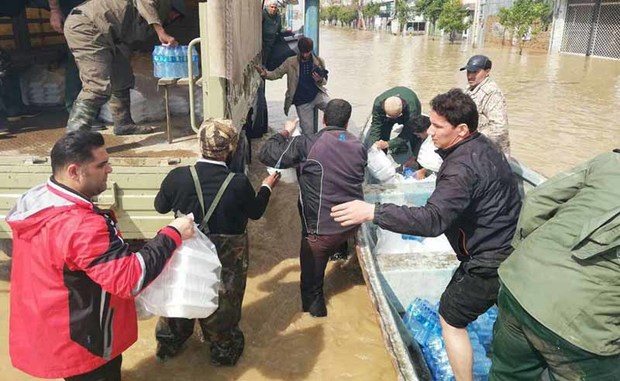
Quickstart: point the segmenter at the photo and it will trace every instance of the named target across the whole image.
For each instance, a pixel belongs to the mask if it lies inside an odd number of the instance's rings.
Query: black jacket
[[[297,172],[300,189],[300,214],[302,218],[302,228],[304,234],[329,235],[339,234],[350,230],[356,227],[342,227],[330,217],[331,207],[346,202],[358,199],[363,200],[363,190],[364,172],[367,160],[367,151],[357,137],[344,129],[335,127],[327,127],[315,134],[302,135],[287,139],[280,133],[274,134],[264,145],[260,153],[259,160],[266,165],[274,167],[282,155],[280,168],[297,168]]]
[[[210,233],[217,234],[242,234],[246,229],[248,218],[255,220],[262,216],[267,206],[271,192],[268,187],[264,186],[256,193],[247,177],[243,174],[235,174],[209,221],[208,225]],[[160,213],[166,213],[170,211],[179,212],[186,214],[192,212],[197,223],[202,222],[203,215],[189,167],[179,167],[172,170],[163,181],[154,203],[155,209]],[[216,164],[198,161],[196,165],[196,171],[201,184],[205,206],[205,211],[208,210],[218,191],[230,171],[225,166]]]
[[[504,154],[487,138],[476,131],[471,137],[445,150],[438,150],[444,161],[438,173],[436,188],[424,207],[412,207],[383,204],[376,206],[374,222],[383,228],[400,233],[433,237],[445,233],[459,260],[463,261],[466,270],[483,275],[496,275],[497,268],[512,250],[511,243],[515,230],[522,202],[516,179]]]

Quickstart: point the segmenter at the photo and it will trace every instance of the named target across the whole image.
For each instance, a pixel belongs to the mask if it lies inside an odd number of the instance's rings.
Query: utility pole
[[[319,54],[319,25],[320,21],[319,12],[319,0],[305,0],[304,7],[304,35],[312,39],[314,43],[313,44],[313,51],[316,56],[320,55]],[[314,132],[318,131],[318,113],[315,108],[314,115]]]
[[[478,45],[479,26],[480,16],[480,1],[482,0],[476,0],[474,10],[474,17],[472,29],[472,47],[477,49]]]

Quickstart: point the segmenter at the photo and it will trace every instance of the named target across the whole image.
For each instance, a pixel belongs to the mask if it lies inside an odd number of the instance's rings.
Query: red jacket
[[[13,232],[13,251],[10,298],[11,302],[9,343],[11,360],[15,367],[33,376],[44,378],[63,378],[88,372],[99,367],[119,355],[137,340],[137,320],[133,297],[159,274],[181,241],[179,233],[172,227],[164,228],[137,253],[131,253],[117,228],[113,213],[99,209],[81,195],[50,179],[47,183],[36,187],[23,194],[6,219]]]

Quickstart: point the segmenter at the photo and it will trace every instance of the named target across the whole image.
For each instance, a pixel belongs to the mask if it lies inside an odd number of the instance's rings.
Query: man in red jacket
[[[193,221],[187,217],[176,219],[164,228],[137,253],[130,252],[118,229],[114,215],[111,211],[98,209],[90,200],[105,190],[108,175],[112,170],[102,135],[94,132],[77,131],[68,133],[58,140],[51,151],[52,175],[47,183],[34,187],[21,196],[7,217],[13,236],[13,261],[11,279],[11,298],[9,343],[11,360],[15,367],[33,376],[44,378],[63,378],[74,381],[81,380],[120,381],[121,354],[137,340],[137,322],[134,297],[159,275],[177,247],[193,234]]]

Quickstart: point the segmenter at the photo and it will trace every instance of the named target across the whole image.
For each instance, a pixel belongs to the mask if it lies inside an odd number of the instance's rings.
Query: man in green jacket
[[[498,296],[499,316],[494,328],[493,359],[490,380],[538,380],[546,367],[555,380],[620,380],[620,149],[610,153],[602,154],[582,165],[554,177],[530,192],[526,198],[513,241],[514,253],[499,267],[499,275],[503,286]]]
[[[421,113],[421,104],[416,94],[410,88],[399,86],[387,90],[375,98],[372,111],[372,121],[366,143],[369,147],[376,143],[377,147],[384,150],[388,149],[394,154],[398,154],[407,153],[408,149],[407,143],[412,137],[412,132],[405,128],[396,138],[390,140],[390,136],[394,124],[398,124],[405,125],[411,116],[419,116]]]

